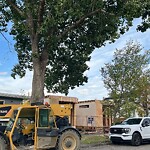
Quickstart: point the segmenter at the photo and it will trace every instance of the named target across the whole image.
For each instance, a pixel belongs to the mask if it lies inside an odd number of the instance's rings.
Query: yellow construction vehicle
[[[12,108],[7,112],[5,111],[1,111],[0,113],[4,113],[5,117],[3,117],[4,120],[8,114],[12,114],[8,117],[10,119],[9,120],[6,127],[4,132],[0,132],[0,150],[12,150],[27,149],[27,150],[34,149],[32,150],[45,149],[54,148],[58,150],[77,150],[81,147],[80,146],[81,135],[78,130],[71,126],[70,127],[68,115],[70,114],[69,108],[70,110],[69,104],[67,108],[66,106],[68,105],[61,106],[61,104],[53,104],[49,106],[44,105],[40,104],[29,105],[29,104],[24,105],[20,104],[22,105],[16,105],[10,107]],[[11,110],[13,112],[9,113],[7,113]],[[6,106],[2,106],[5,107],[11,106],[10,105]],[[1,105],[0,108],[2,108]]]

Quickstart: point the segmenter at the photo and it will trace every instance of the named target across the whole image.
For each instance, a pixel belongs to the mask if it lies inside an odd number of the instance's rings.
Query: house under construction
[[[112,121],[111,117],[106,115],[104,112],[106,106],[104,105],[102,100],[89,100],[85,101],[82,101],[78,102],[75,106],[76,106],[76,127],[81,130],[88,131],[107,131],[110,126],[112,122]]]

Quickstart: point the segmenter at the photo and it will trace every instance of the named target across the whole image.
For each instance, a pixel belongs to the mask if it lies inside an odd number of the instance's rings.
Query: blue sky
[[[0,51],[1,49],[0,58],[0,75],[4,75],[8,74],[6,75],[10,74],[10,72],[12,68],[12,67],[17,61],[16,53],[15,53],[14,49],[13,44],[6,42],[6,40],[2,37],[0,35],[0,44],[1,46]]]
[[[134,26],[130,28],[130,30],[126,33],[116,40],[116,42],[112,44],[108,44],[104,47],[98,48],[100,49],[95,49],[93,53],[91,55],[91,61],[87,63],[91,69],[85,72],[89,79],[87,83],[83,86],[78,87],[73,90],[70,90],[68,96],[75,97],[76,97],[80,100],[92,100],[96,99],[101,100],[106,97],[107,97],[108,92],[107,91],[104,87],[100,72],[101,67],[103,67],[105,63],[110,63],[113,58],[113,54],[117,47],[117,49],[119,49],[124,47],[127,41],[132,40],[133,40],[140,43],[143,47],[143,48],[147,50],[150,49],[150,29],[143,33],[139,32],[136,31],[136,26],[139,22],[139,18],[134,21]],[[0,93],[5,93],[18,94],[29,95],[31,94],[32,76],[32,72],[27,71],[27,73],[25,77],[21,79],[18,76],[15,80],[9,75],[11,74],[11,70],[13,67],[17,62],[17,55],[15,52],[13,45],[14,41],[13,41],[11,36],[7,34],[5,34],[5,35],[9,41],[9,43],[5,40],[3,36],[0,33],[0,85]]]

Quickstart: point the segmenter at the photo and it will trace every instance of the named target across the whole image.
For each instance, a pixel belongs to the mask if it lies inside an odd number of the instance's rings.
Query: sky
[[[129,28],[131,29],[123,35],[113,43],[112,44],[108,44],[104,47],[99,48],[95,49],[91,55],[91,61],[87,63],[90,68],[91,69],[85,72],[85,73],[88,77],[88,83],[86,83],[82,86],[78,87],[73,90],[69,90],[69,92],[68,96],[73,97],[75,97],[79,99],[79,101],[88,100],[101,100],[108,97],[108,92],[103,83],[100,71],[100,70],[102,66],[103,68],[106,63],[110,63],[113,58],[113,55],[116,49],[122,49],[129,40],[134,40],[132,41],[138,42],[142,45],[143,49],[148,50],[150,49],[150,29],[143,33],[139,32],[136,31],[136,27],[138,23],[139,25],[140,20],[139,19],[135,19],[133,27]],[[31,95],[32,77],[32,72],[27,71],[26,75],[25,77],[21,79],[18,77],[15,79],[12,78],[10,74],[11,74],[11,70],[18,60],[17,59],[17,55],[15,51],[13,46],[14,42],[12,37],[8,34],[5,34],[5,37],[7,37],[8,41],[0,34],[0,93],[18,94],[23,95],[27,95],[27,96]],[[61,95],[59,92],[57,95]]]

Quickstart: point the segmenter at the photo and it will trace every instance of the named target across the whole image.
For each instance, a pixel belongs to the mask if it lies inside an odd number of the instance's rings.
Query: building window
[[[89,105],[80,105],[79,108],[89,108]]]

